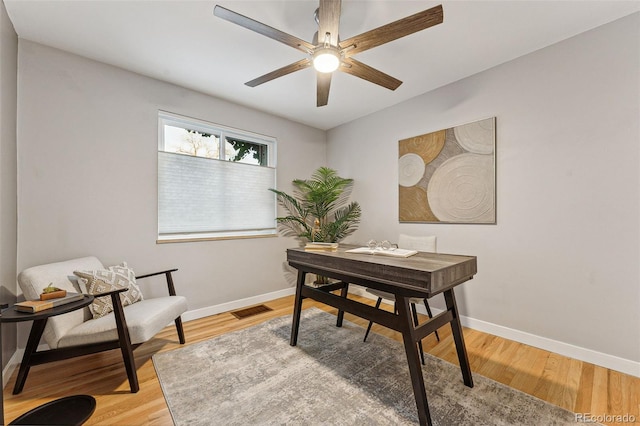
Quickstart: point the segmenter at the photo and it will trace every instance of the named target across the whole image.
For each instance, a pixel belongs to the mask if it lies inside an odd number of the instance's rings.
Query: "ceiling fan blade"
[[[425,29],[443,22],[443,12],[442,5],[440,5],[390,23],[340,42],[339,46],[343,51],[344,57],[349,57],[355,54],[403,37]]]
[[[367,65],[352,58],[344,58],[339,70],[363,79],[391,90],[397,89],[403,82],[393,77]]]
[[[254,87],[272,80],[283,76],[306,68],[310,66],[312,62],[310,58],[306,58],[261,76],[257,78],[245,83],[246,86]]]
[[[214,9],[214,15],[218,17],[246,28],[306,53],[312,52],[315,46],[303,40],[262,23],[245,16],[232,11],[223,7],[216,5]]]
[[[318,44],[322,44],[328,42],[333,46],[338,46],[338,37],[341,8],[341,0],[320,0],[318,18],[319,16],[318,40]],[[329,32],[329,37],[328,39],[324,36]]]
[[[328,100],[331,81],[332,73],[325,73],[317,72],[317,107],[324,106],[328,104]]]

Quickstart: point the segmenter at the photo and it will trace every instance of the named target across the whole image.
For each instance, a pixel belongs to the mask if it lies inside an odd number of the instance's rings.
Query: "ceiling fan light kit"
[[[340,55],[339,51],[336,47],[330,46],[328,47],[323,47],[316,50],[313,55],[313,65],[316,71],[323,73],[330,73],[338,69],[340,65]]]
[[[339,40],[338,33],[341,10],[341,0],[320,0],[318,9],[315,14],[318,27],[318,34],[325,34],[324,40],[319,40],[315,36],[313,44],[218,5],[214,9],[214,15],[275,40],[306,53],[308,57],[256,78],[244,84],[253,87],[283,76],[312,66],[317,72],[317,107],[327,105],[332,73],[337,70],[342,71],[394,91],[402,82],[351,57],[356,54],[444,22],[442,5],[433,7],[366,32],[343,41]]]

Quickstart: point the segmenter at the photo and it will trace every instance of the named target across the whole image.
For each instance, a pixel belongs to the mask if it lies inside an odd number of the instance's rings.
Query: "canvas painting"
[[[496,224],[495,117],[482,120],[410,138],[399,141],[399,222]]]

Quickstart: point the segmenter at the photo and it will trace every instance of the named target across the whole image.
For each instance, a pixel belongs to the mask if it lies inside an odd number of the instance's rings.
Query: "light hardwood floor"
[[[86,425],[171,425],[172,421],[156,376],[151,357],[156,352],[180,348],[174,327],[168,327],[155,338],[138,348],[135,352],[140,388],[138,393],[131,395],[119,350],[33,367],[28,378],[23,392],[16,396],[11,393],[17,372],[14,372],[4,392],[6,423],[30,409],[53,399],[75,394],[91,394],[97,399],[97,409]],[[614,415],[635,415],[636,424],[640,424],[640,379],[607,369],[470,329],[465,329],[464,334],[472,371],[577,413],[590,413],[595,416]],[[192,344],[215,336],[255,325],[271,318],[291,314],[294,299],[290,296],[265,303],[272,311],[240,320],[228,312],[184,323],[187,344]],[[449,327],[445,326],[439,332],[442,341],[438,342],[432,334],[423,341],[425,351],[457,365],[456,353]],[[374,331],[400,341],[400,334],[374,324]],[[303,308],[314,306],[335,313],[334,309],[306,299]],[[344,318],[366,327],[366,321],[348,314]],[[372,304],[369,299],[349,295],[355,299]],[[605,420],[605,424],[621,424]]]

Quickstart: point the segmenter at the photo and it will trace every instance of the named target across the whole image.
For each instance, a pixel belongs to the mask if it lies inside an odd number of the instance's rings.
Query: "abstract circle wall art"
[[[478,121],[406,139],[399,140],[399,166],[398,171],[399,193],[399,222],[496,224],[496,184],[495,151],[496,142],[495,129],[495,117]]]

